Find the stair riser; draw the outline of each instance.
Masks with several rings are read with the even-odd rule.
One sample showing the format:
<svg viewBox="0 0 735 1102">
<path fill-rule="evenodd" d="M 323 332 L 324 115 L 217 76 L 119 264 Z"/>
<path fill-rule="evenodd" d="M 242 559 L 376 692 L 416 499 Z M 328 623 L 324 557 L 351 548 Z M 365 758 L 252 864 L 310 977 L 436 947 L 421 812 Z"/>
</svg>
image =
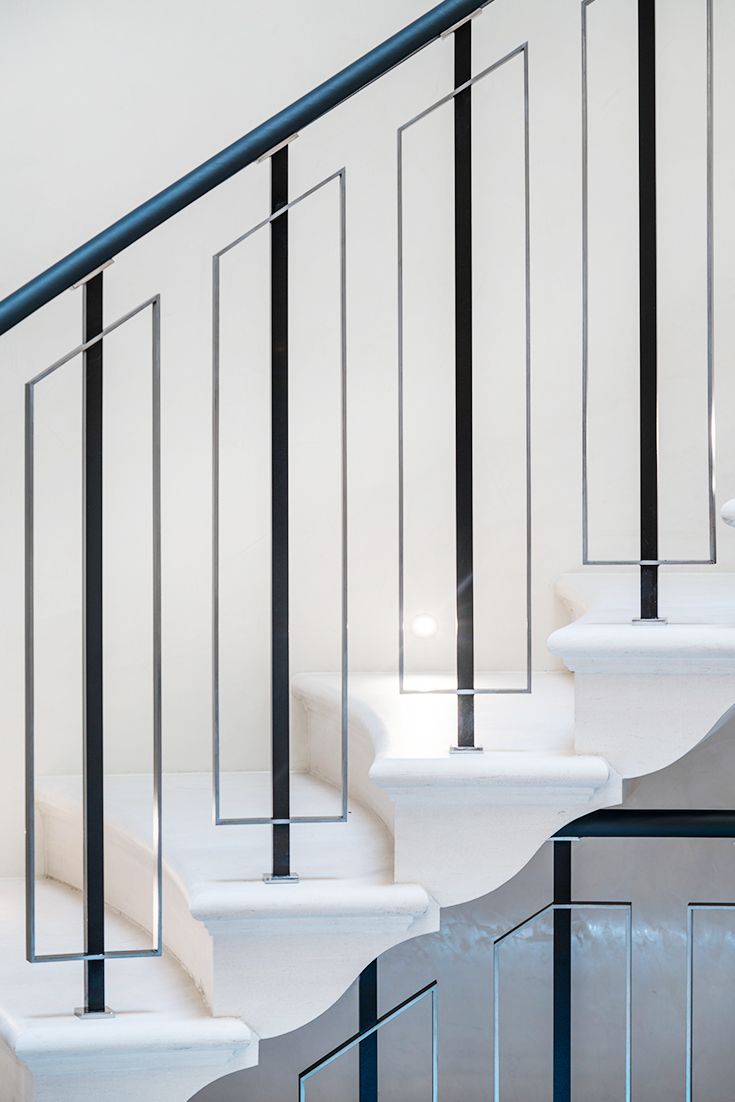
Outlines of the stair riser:
<svg viewBox="0 0 735 1102">
<path fill-rule="evenodd" d="M 296 1029 L 322 1013 L 340 997 L 366 965 L 399 942 L 439 928 L 438 907 L 429 901 L 425 913 L 376 914 L 328 915 L 303 915 L 298 918 L 229 916 L 218 919 L 198 915 L 197 904 L 189 900 L 176 876 L 164 865 L 164 944 L 195 981 L 214 1015 L 240 1017 L 262 1038 Z M 150 931 L 153 860 L 150 851 L 120 831 L 109 827 L 106 833 L 107 903 Z M 82 868 L 79 843 L 79 812 L 40 802 L 42 865 L 47 875 L 80 890 L 82 883 Z M 299 892 L 299 885 L 272 885 L 270 893 Z M 269 897 L 275 901 L 284 898 L 277 894 Z"/>
<path fill-rule="evenodd" d="M 184 1102 L 215 1079 L 252 1065 L 252 1060 L 244 1061 L 235 1055 L 231 1060 L 221 1059 L 214 1062 L 203 1062 L 197 1067 L 158 1066 L 154 1063 L 141 1067 L 141 1060 L 131 1055 L 127 1061 L 107 1061 L 103 1071 L 100 1067 L 100 1060 L 93 1053 L 85 1060 L 76 1061 L 74 1069 L 69 1068 L 59 1075 L 59 1058 L 46 1064 L 42 1061 L 32 1064 L 32 1070 L 12 1059 L 16 1070 L 14 1086 L 4 1079 L 0 1087 L 0 1102 L 101 1102 L 138 1102 L 149 1099 L 159 1102 Z"/>
<path fill-rule="evenodd" d="M 576 693 L 575 747 L 579 753 L 601 754 L 624 777 L 640 776 L 666 767 L 685 755 L 706 737 L 735 703 L 735 675 L 717 675 L 577 673 L 575 677 Z"/>
<path fill-rule="evenodd" d="M 577 816 L 600 807 L 616 805 L 622 798 L 621 779 L 612 774 L 608 783 L 595 791 L 580 790 L 571 798 L 569 792 L 559 792 L 555 803 L 553 792 L 547 793 L 548 805 L 529 803 L 529 792 L 507 789 L 491 803 L 486 791 L 483 798 L 473 802 L 469 786 L 450 800 L 442 799 L 443 793 L 434 793 L 434 799 L 428 799 L 426 793 L 397 789 L 390 791 L 395 803 L 396 878 L 423 883 L 442 907 L 459 904 L 493 891 L 517 874 L 552 834 Z M 532 798 L 540 799 L 535 790 Z"/>
<path fill-rule="evenodd" d="M 421 919 L 404 916 L 377 918 L 306 918 L 296 922 L 281 919 L 235 923 L 209 923 L 214 948 L 213 1013 L 243 1017 L 262 1039 L 298 1028 L 324 1012 L 344 993 L 363 968 L 382 953 L 403 941 L 439 929 L 439 908 L 433 907 Z M 289 885 L 272 889 L 288 892 Z"/>
</svg>

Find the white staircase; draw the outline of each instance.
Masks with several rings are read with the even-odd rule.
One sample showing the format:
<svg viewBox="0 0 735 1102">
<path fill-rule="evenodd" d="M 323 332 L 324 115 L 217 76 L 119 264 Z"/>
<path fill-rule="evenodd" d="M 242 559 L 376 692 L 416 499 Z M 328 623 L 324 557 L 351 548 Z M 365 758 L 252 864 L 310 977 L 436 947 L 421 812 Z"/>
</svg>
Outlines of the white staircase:
<svg viewBox="0 0 735 1102">
<path fill-rule="evenodd" d="M 659 29 L 641 51 L 631 6 L 446 0 L 346 69 L 335 39 L 375 19 L 398 31 L 397 4 L 361 4 L 318 23 L 313 14 L 257 17 L 243 4 L 232 42 L 253 41 L 269 100 L 273 84 L 299 98 L 0 302 L 3 462 L 0 669 L 7 722 L 0 751 L 0 1102 L 184 1102 L 213 1079 L 257 1063 L 259 1040 L 300 1028 L 333 1004 L 369 963 L 396 944 L 438 929 L 442 909 L 484 895 L 510 880 L 555 831 L 590 811 L 623 803 L 627 781 L 673 764 L 715 729 L 735 706 L 735 543 L 714 563 L 714 481 L 732 486 L 735 452 L 727 425 L 714 449 L 714 376 L 723 410 L 732 409 L 727 314 L 729 207 L 712 181 L 732 171 L 726 103 L 732 66 L 712 60 L 712 26 L 728 28 L 727 6 L 658 3 Z M 98 216 L 78 196 L 112 187 L 114 216 L 144 188 L 134 156 L 80 168 L 74 151 L 53 180 L 53 217 L 40 217 L 50 160 L 33 97 L 17 96 L 11 114 L 29 154 L 15 158 L 29 203 L 17 210 L 20 272 L 97 227 Z M 104 885 L 106 952 L 150 945 L 156 868 L 151 832 L 151 760 L 158 771 L 163 751 L 163 957 L 26 964 L 23 828 L 35 811 L 38 951 L 74 954 L 100 937 Z M 184 128 L 163 114 L 164 151 L 180 169 L 211 142 L 212 101 L 229 143 L 241 124 L 232 88 L 209 82 Z M 646 583 L 658 577 L 660 622 L 639 623 L 640 569 L 563 574 L 599 541 L 616 564 L 643 560 Z M 224 757 L 241 770 L 220 775 L 223 803 L 272 825 L 214 825 L 210 766 L 211 714 Z M 291 816 L 337 817 L 342 811 L 342 689 L 349 626 L 349 821 L 299 824 Z M 180 13 L 188 92 L 193 48 L 211 78 L 227 68 L 190 33 L 202 18 Z M 77 1017 L 86 975 L 105 973 L 111 1015 Z M 85 133 L 106 135 L 108 100 L 86 82 Z M 84 61 L 115 56 L 83 15 Z M 475 698 L 460 724 L 466 751 L 458 752 L 458 701 L 449 665 Z M 341 71 L 304 96 L 303 43 L 315 72 Z M 38 68 L 55 73 L 58 37 L 49 34 Z M 398 653 L 422 692 L 399 692 Z M 532 674 L 531 691 L 483 695 L 480 685 L 519 686 Z M 657 556 L 682 555 L 702 571 L 679 572 Z M 277 865 L 299 879 L 264 882 Z M 147 157 L 157 187 L 169 169 Z M 640 158 L 655 147 L 660 176 Z M 141 119 L 162 107 L 146 95 Z M 39 103 L 61 95 L 52 80 Z"/>
<path fill-rule="evenodd" d="M 623 778 L 653 772 L 678 760 L 711 731 L 735 702 L 735 578 L 728 573 L 662 573 L 660 581 L 660 613 L 666 624 L 637 624 L 637 578 L 631 574 L 566 574 L 557 587 L 575 622 L 553 633 L 547 645 L 575 673 L 575 751 L 602 754 Z"/>
<path fill-rule="evenodd" d="M 268 827 L 214 827 L 211 812 L 211 779 L 208 774 L 169 774 L 164 783 L 166 956 L 160 961 L 121 962 L 114 968 L 109 997 L 118 1016 L 88 1023 L 71 1015 L 81 965 L 58 964 L 39 969 L 21 962 L 22 894 L 20 882 L 5 882 L 2 898 L 4 951 L 0 971 L 8 1071 L 5 1099 L 83 1099 L 77 1075 L 131 1063 L 157 1097 L 186 1100 L 201 1084 L 257 1060 L 257 1039 L 295 1029 L 331 1006 L 367 963 L 394 944 L 438 928 L 439 908 L 485 894 L 512 877 L 555 830 L 592 809 L 622 802 L 623 779 L 662 768 L 702 740 L 735 701 L 735 578 L 725 575 L 671 574 L 662 583 L 661 606 L 667 625 L 635 625 L 635 575 L 565 575 L 558 591 L 577 620 L 553 634 L 549 646 L 575 671 L 537 674 L 532 695 L 488 697 L 477 727 L 483 753 L 449 754 L 455 728 L 455 697 L 399 695 L 395 679 L 379 674 L 353 675 L 350 694 L 350 814 L 348 824 L 294 826 L 293 863 L 299 883 L 266 884 L 271 842 Z M 109 778 L 106 793 L 110 938 L 125 943 L 148 929 L 153 858 L 146 840 L 150 804 L 149 777 L 122 775 Z M 52 904 L 54 939 L 63 938 L 66 920 L 78 941 L 80 865 L 81 790 L 79 777 L 49 777 L 39 782 L 39 865 L 46 877 L 38 911 Z M 297 756 L 309 769 L 293 777 L 294 814 L 329 814 L 339 797 L 334 748 L 340 713 L 339 679 L 333 674 L 297 676 L 292 698 L 303 711 Z M 271 779 L 261 772 L 224 775 L 227 798 L 256 815 L 267 810 Z M 130 1076 L 110 1074 L 104 1090 L 111 1102 L 131 1098 Z"/>
<path fill-rule="evenodd" d="M 109 998 L 119 1011 L 116 1017 L 82 1021 L 72 1013 L 75 1002 L 79 1002 L 81 965 L 63 962 L 35 966 L 24 961 L 24 886 L 22 880 L 4 880 L 0 882 L 0 1096 L 4 1102 L 92 1102 L 99 1099 L 155 1098 L 159 1102 L 182 1102 L 212 1080 L 257 1063 L 258 1040 L 239 1017 L 212 1017 L 192 980 L 168 953 L 160 960 L 109 961 Z M 69 888 L 49 879 L 38 884 L 38 910 L 49 917 L 54 951 L 76 951 L 80 937 L 81 897 Z M 107 931 L 119 949 L 140 946 L 142 933 L 133 922 L 111 909 L 107 916 Z"/>
<path fill-rule="evenodd" d="M 165 858 L 165 943 L 196 983 L 213 1014 L 241 1016 L 258 1036 L 265 1037 L 295 1029 L 329 1007 L 372 959 L 404 938 L 438 928 L 438 907 L 421 885 L 394 882 L 391 837 L 382 821 L 355 802 L 347 824 L 305 824 L 293 829 L 293 866 L 300 877 L 299 883 L 270 884 L 262 881 L 270 860 L 270 827 L 214 827 L 211 810 L 211 778 L 203 774 L 177 774 L 164 778 L 164 827 L 168 841 Z M 153 855 L 141 843 L 151 814 L 148 778 L 122 776 L 111 778 L 106 788 L 108 875 L 111 906 L 129 911 L 136 922 L 145 927 L 150 907 Z M 79 778 L 47 778 L 40 787 L 39 806 L 43 822 L 44 865 L 48 876 L 80 888 L 82 872 L 78 841 L 81 828 L 81 788 Z M 304 814 L 318 813 L 334 794 L 331 787 L 311 775 L 293 775 L 292 805 Z M 247 810 L 268 803 L 271 777 L 263 773 L 228 775 L 230 791 Z"/>
<path fill-rule="evenodd" d="M 376 674 L 357 675 L 351 679 L 350 739 L 354 749 L 350 788 L 383 819 L 393 835 L 396 880 L 422 883 L 441 906 L 449 906 L 487 893 L 514 875 L 550 834 L 571 819 L 600 806 L 617 803 L 621 797 L 621 784 L 602 756 L 574 752 L 574 679 L 564 672 L 538 674 L 530 695 L 497 695 L 477 702 L 476 740 L 484 752 L 452 754 L 449 747 L 456 741 L 456 698 L 452 695 L 399 695 L 397 678 Z M 293 688 L 308 712 L 309 760 L 314 771 L 329 778 L 336 764 L 329 753 L 339 722 L 338 679 L 323 675 L 301 675 Z"/>
</svg>

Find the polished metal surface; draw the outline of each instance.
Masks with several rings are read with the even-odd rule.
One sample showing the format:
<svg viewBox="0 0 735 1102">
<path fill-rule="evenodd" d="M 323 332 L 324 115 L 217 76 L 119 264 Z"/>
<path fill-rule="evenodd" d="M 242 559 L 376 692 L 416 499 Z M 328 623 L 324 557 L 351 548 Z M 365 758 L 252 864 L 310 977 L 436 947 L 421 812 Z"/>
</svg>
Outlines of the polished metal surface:
<svg viewBox="0 0 735 1102">
<path fill-rule="evenodd" d="M 433 981 L 377 1019 L 374 1025 L 359 1032 L 335 1048 L 329 1053 L 300 1073 L 299 1078 L 299 1102 L 307 1102 L 306 1085 L 310 1079 L 368 1038 L 376 1034 L 383 1028 L 429 996 L 431 1000 L 432 1024 L 431 1051 L 432 1081 L 431 1096 L 432 1102 L 438 1102 L 438 982 Z"/>
<path fill-rule="evenodd" d="M 479 8 L 489 6 L 491 0 L 444 0 L 354 62 L 139 206 L 0 302 L 0 335 L 94 270 L 253 162 L 290 136 L 325 115 L 439 37 L 443 31 Z"/>
<path fill-rule="evenodd" d="M 99 266 L 77 282 L 73 284 L 72 289 L 78 289 L 86 284 L 97 275 L 106 270 L 114 264 L 114 259 L 110 259 Z"/>
<path fill-rule="evenodd" d="M 26 955 L 29 962 L 92 961 L 162 956 L 163 948 L 162 925 L 162 898 L 163 876 L 161 831 L 162 769 L 161 702 L 161 510 L 160 489 L 161 475 L 160 452 L 160 296 L 154 295 L 102 329 L 98 335 L 73 349 L 27 382 L 25 388 L 25 761 Z M 34 397 L 36 387 L 57 370 L 100 342 L 127 322 L 149 309 L 151 310 L 152 435 L 152 482 L 153 654 L 153 795 L 152 834 L 156 874 L 154 887 L 152 933 L 154 944 L 151 949 L 72 953 L 40 954 L 36 952 L 35 882 L 36 878 L 35 778 L 34 541 Z"/>
<path fill-rule="evenodd" d="M 685 808 L 678 809 L 656 808 L 631 809 L 627 808 L 615 808 L 596 811 L 572 821 L 553 835 L 553 840 L 578 840 L 582 838 L 624 838 L 735 839 L 735 811 L 723 809 L 707 809 Z"/>
<path fill-rule="evenodd" d="M 105 1005 L 104 1010 L 94 1011 L 89 1011 L 82 1007 L 78 1007 L 74 1009 L 74 1015 L 81 1020 L 94 1020 L 112 1018 L 116 1016 L 114 1011 Z"/>
<path fill-rule="evenodd" d="M 275 145 L 257 158 L 257 163 L 262 163 L 269 159 L 274 154 L 293 142 L 300 136 L 298 133 L 294 133 Z"/>
<path fill-rule="evenodd" d="M 735 911 L 735 903 L 706 903 L 690 903 L 687 908 L 687 928 L 686 937 L 687 959 L 686 988 L 686 1094 L 686 1102 L 693 1102 L 694 1096 L 694 984 L 695 972 L 694 963 L 695 913 L 704 911 L 729 912 Z"/>
<path fill-rule="evenodd" d="M 397 233 L 398 365 L 398 411 L 399 429 L 398 452 L 399 476 L 398 496 L 399 508 L 399 686 L 402 694 L 443 695 L 510 695 L 529 694 L 532 690 L 532 622 L 532 495 L 531 472 L 531 319 L 530 296 L 530 167 L 529 80 L 528 42 L 519 46 L 412 117 L 397 129 Z M 405 596 L 404 565 L 405 532 L 404 425 L 404 234 L 403 135 L 410 128 L 516 58 L 520 58 L 523 65 L 524 113 L 524 233 L 525 283 L 525 559 L 526 576 L 525 597 L 525 650 L 526 672 L 525 684 L 522 688 L 426 689 L 416 690 L 405 687 Z"/>
<path fill-rule="evenodd" d="M 236 238 L 213 255 L 212 262 L 212 609 L 212 790 L 214 822 L 218 825 L 278 825 L 346 822 L 348 814 L 348 715 L 347 528 L 347 379 L 346 232 L 346 169 L 342 167 L 317 183 Z M 334 181 L 338 181 L 339 192 L 340 288 L 340 429 L 341 483 L 340 509 L 341 569 L 340 591 L 341 595 L 341 730 L 340 745 L 341 807 L 339 815 L 289 816 L 223 816 L 221 805 L 220 637 L 220 391 L 221 259 L 232 250 Z"/>
<path fill-rule="evenodd" d="M 482 7 L 478 7 L 476 11 L 472 12 L 468 15 L 458 21 L 441 33 L 441 38 L 443 39 L 448 37 L 461 27 L 474 18 L 482 13 L 484 9 Z"/>
<path fill-rule="evenodd" d="M 714 182 L 713 77 L 713 0 L 706 0 L 706 61 L 707 69 L 706 92 L 706 252 L 707 347 L 705 352 L 707 391 L 707 484 L 709 556 L 701 559 L 664 557 L 632 559 L 622 558 L 591 558 L 590 553 L 589 522 L 589 197 L 589 148 L 588 9 L 597 0 L 582 0 L 581 45 L 582 71 L 582 559 L 583 565 L 656 567 L 661 566 L 714 565 L 717 559 L 715 471 L 714 304 L 714 213 L 713 192 Z"/>
<path fill-rule="evenodd" d="M 492 997 L 493 1080 L 493 1102 L 501 1102 L 500 981 L 501 974 L 500 961 L 500 951 L 503 943 L 532 926 L 546 914 L 562 911 L 574 913 L 578 911 L 623 911 L 626 917 L 625 934 L 626 964 L 625 999 L 625 1101 L 630 1102 L 632 1078 L 632 951 L 633 939 L 632 906 L 630 902 L 578 902 L 552 903 L 545 906 L 498 937 L 493 940 Z"/>
</svg>

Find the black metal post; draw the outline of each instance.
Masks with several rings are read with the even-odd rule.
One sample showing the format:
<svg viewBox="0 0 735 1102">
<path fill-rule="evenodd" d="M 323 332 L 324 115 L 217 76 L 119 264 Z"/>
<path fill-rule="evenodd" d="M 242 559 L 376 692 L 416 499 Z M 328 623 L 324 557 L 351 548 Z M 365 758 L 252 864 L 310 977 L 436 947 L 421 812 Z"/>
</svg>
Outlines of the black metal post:
<svg viewBox="0 0 735 1102">
<path fill-rule="evenodd" d="M 639 281 L 640 315 L 640 552 L 642 560 L 658 560 L 658 446 L 657 345 L 657 224 L 655 0 L 638 0 L 639 180 Z M 641 620 L 658 620 L 658 565 L 641 565 Z"/>
<path fill-rule="evenodd" d="M 474 592 L 473 541 L 473 330 L 472 275 L 472 137 L 471 88 L 467 87 L 454 97 L 455 263 L 455 451 L 457 666 L 458 708 L 458 749 L 474 748 Z M 454 31 L 454 71 L 455 89 L 471 79 L 472 25 L 470 20 Z"/>
<path fill-rule="evenodd" d="M 554 910 L 553 919 L 553 1102 L 571 1102 L 571 1074 L 572 1070 L 571 1047 L 571 909 Z M 554 841 L 553 849 L 554 902 L 563 904 L 572 903 L 572 843 L 568 841 Z"/>
<path fill-rule="evenodd" d="M 359 1043 L 359 1102 L 378 1102 L 378 1035 L 377 1031 Z M 359 1033 L 370 1028 L 378 1021 L 378 963 L 376 959 L 360 973 L 358 988 L 359 1010 Z"/>
<path fill-rule="evenodd" d="M 289 300 L 288 295 L 288 211 L 271 221 L 271 526 L 272 534 L 271 619 L 272 641 L 272 813 L 274 819 L 290 819 L 290 773 L 289 574 L 288 335 Z M 287 145 L 271 156 L 271 212 L 275 213 L 288 204 L 288 179 L 289 151 Z M 278 823 L 273 825 L 273 854 L 272 879 L 291 879 L 290 858 L 290 824 Z"/>
<path fill-rule="evenodd" d="M 84 640 L 84 875 L 85 953 L 100 954 L 105 952 L 104 871 L 104 794 L 103 711 L 103 345 L 101 339 L 84 353 Z M 90 341 L 103 329 L 103 273 L 99 272 L 84 284 L 84 341 Z M 84 1013 L 105 1013 L 105 960 L 85 961 L 85 998 Z"/>
</svg>

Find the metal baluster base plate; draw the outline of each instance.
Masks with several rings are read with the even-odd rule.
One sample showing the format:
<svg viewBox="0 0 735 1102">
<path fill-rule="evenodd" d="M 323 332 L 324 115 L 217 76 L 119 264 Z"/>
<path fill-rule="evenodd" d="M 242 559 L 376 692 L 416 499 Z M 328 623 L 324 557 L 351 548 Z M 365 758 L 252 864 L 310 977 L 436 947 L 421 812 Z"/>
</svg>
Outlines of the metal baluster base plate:
<svg viewBox="0 0 735 1102">
<path fill-rule="evenodd" d="M 291 874 L 287 876 L 277 876 L 270 874 L 263 874 L 263 882 L 268 884 L 287 883 L 296 883 L 300 882 L 300 877 L 296 874 Z"/>
<path fill-rule="evenodd" d="M 479 753 L 484 753 L 484 748 L 481 746 L 449 746 L 449 754 Z"/>
<path fill-rule="evenodd" d="M 87 1012 L 84 1007 L 76 1007 L 74 1011 L 75 1016 L 83 1020 L 88 1020 L 104 1018 L 113 1018 L 116 1016 L 114 1011 L 110 1007 L 105 1007 L 104 1011 Z"/>
</svg>

